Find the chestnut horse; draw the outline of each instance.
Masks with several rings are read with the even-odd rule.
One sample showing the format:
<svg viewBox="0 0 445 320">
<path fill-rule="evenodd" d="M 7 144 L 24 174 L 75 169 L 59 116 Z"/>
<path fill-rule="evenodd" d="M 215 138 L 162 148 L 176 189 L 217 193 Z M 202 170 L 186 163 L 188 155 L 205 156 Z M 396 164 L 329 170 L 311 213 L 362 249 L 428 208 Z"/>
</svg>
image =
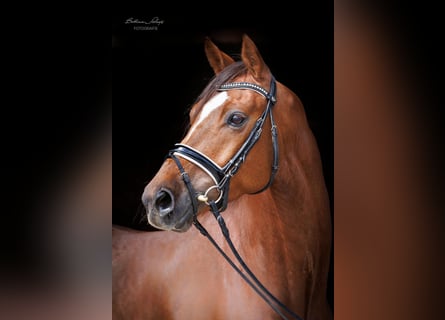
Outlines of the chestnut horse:
<svg viewBox="0 0 445 320">
<path fill-rule="evenodd" d="M 290 89 L 276 81 L 252 40 L 245 34 L 242 40 L 241 58 L 238 62 L 223 52 L 208 38 L 205 43 L 205 53 L 215 75 L 190 110 L 190 127 L 183 140 L 172 149 L 158 172 L 145 189 L 142 198 L 150 225 L 165 231 L 146 232 L 113 226 L 113 319 L 278 319 L 332 319 L 332 314 L 327 299 L 327 282 L 330 259 L 331 231 L 329 201 L 322 170 L 321 160 L 315 139 L 307 121 L 302 103 Z M 257 284 L 248 277 L 250 271 L 262 284 Z"/>
</svg>

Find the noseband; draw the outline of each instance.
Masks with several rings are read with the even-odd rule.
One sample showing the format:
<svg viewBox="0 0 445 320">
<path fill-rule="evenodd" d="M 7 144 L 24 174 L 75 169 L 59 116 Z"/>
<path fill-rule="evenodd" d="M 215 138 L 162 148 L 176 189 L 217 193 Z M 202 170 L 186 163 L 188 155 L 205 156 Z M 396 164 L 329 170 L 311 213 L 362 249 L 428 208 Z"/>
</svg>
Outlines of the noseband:
<svg viewBox="0 0 445 320">
<path fill-rule="evenodd" d="M 192 198 L 195 197 L 199 200 L 208 204 L 208 195 L 211 190 L 217 190 L 219 194 L 218 198 L 214 201 L 219 211 L 223 211 L 227 208 L 230 180 L 237 173 L 240 167 L 244 162 L 248 154 L 259 139 L 261 135 L 263 126 L 268 115 L 271 123 L 271 128 L 273 151 L 273 165 L 268 183 L 254 194 L 262 192 L 270 186 L 278 169 L 278 154 L 277 127 L 274 120 L 272 109 L 276 101 L 276 81 L 272 75 L 269 92 L 263 88 L 255 84 L 246 82 L 234 82 L 221 85 L 217 91 L 242 90 L 250 90 L 258 93 L 265 97 L 267 101 L 266 108 L 256 122 L 249 135 L 241 147 L 227 163 L 221 167 L 205 154 L 185 144 L 176 144 L 174 149 L 170 150 L 168 157 L 173 159 L 181 170 L 182 164 L 175 158 L 178 156 L 190 162 L 199 167 L 212 178 L 214 185 L 207 189 L 204 193 L 191 194 Z"/>
</svg>

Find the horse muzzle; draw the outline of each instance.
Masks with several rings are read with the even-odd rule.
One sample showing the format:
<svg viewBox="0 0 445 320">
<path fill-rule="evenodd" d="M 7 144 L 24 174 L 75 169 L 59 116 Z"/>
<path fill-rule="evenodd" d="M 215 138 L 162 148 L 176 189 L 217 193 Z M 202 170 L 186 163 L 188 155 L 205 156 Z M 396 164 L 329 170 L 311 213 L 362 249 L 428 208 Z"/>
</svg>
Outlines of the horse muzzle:
<svg viewBox="0 0 445 320">
<path fill-rule="evenodd" d="M 166 187 L 162 187 L 152 192 L 149 184 L 143 193 L 142 200 L 147 212 L 148 222 L 154 227 L 158 229 L 175 231 L 180 232 L 184 232 L 188 230 L 192 224 L 193 220 L 193 210 L 187 193 L 185 192 L 176 193 L 172 190 Z"/>
</svg>

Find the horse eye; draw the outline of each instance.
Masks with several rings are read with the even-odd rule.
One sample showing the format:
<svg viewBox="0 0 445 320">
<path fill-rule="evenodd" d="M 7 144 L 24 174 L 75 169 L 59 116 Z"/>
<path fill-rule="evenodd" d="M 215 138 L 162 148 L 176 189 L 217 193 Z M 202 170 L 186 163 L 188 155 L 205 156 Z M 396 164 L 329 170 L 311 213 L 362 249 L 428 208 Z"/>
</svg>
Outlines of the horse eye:
<svg viewBox="0 0 445 320">
<path fill-rule="evenodd" d="M 228 119 L 227 122 L 229 125 L 236 127 L 241 127 L 245 122 L 247 118 L 244 114 L 238 112 L 234 112 L 236 113 L 231 114 Z"/>
</svg>

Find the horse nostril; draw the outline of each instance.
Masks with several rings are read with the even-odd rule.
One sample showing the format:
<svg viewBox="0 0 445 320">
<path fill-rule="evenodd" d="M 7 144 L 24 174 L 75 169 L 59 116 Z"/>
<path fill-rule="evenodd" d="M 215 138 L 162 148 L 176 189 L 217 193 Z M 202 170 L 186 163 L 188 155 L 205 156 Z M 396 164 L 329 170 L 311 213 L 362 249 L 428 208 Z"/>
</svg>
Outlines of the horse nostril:
<svg viewBox="0 0 445 320">
<path fill-rule="evenodd" d="M 174 199 L 172 194 L 169 190 L 165 189 L 160 189 L 162 190 L 159 190 L 156 196 L 155 202 L 155 206 L 159 213 L 161 217 L 163 217 L 169 214 L 173 211 L 174 207 Z"/>
</svg>

